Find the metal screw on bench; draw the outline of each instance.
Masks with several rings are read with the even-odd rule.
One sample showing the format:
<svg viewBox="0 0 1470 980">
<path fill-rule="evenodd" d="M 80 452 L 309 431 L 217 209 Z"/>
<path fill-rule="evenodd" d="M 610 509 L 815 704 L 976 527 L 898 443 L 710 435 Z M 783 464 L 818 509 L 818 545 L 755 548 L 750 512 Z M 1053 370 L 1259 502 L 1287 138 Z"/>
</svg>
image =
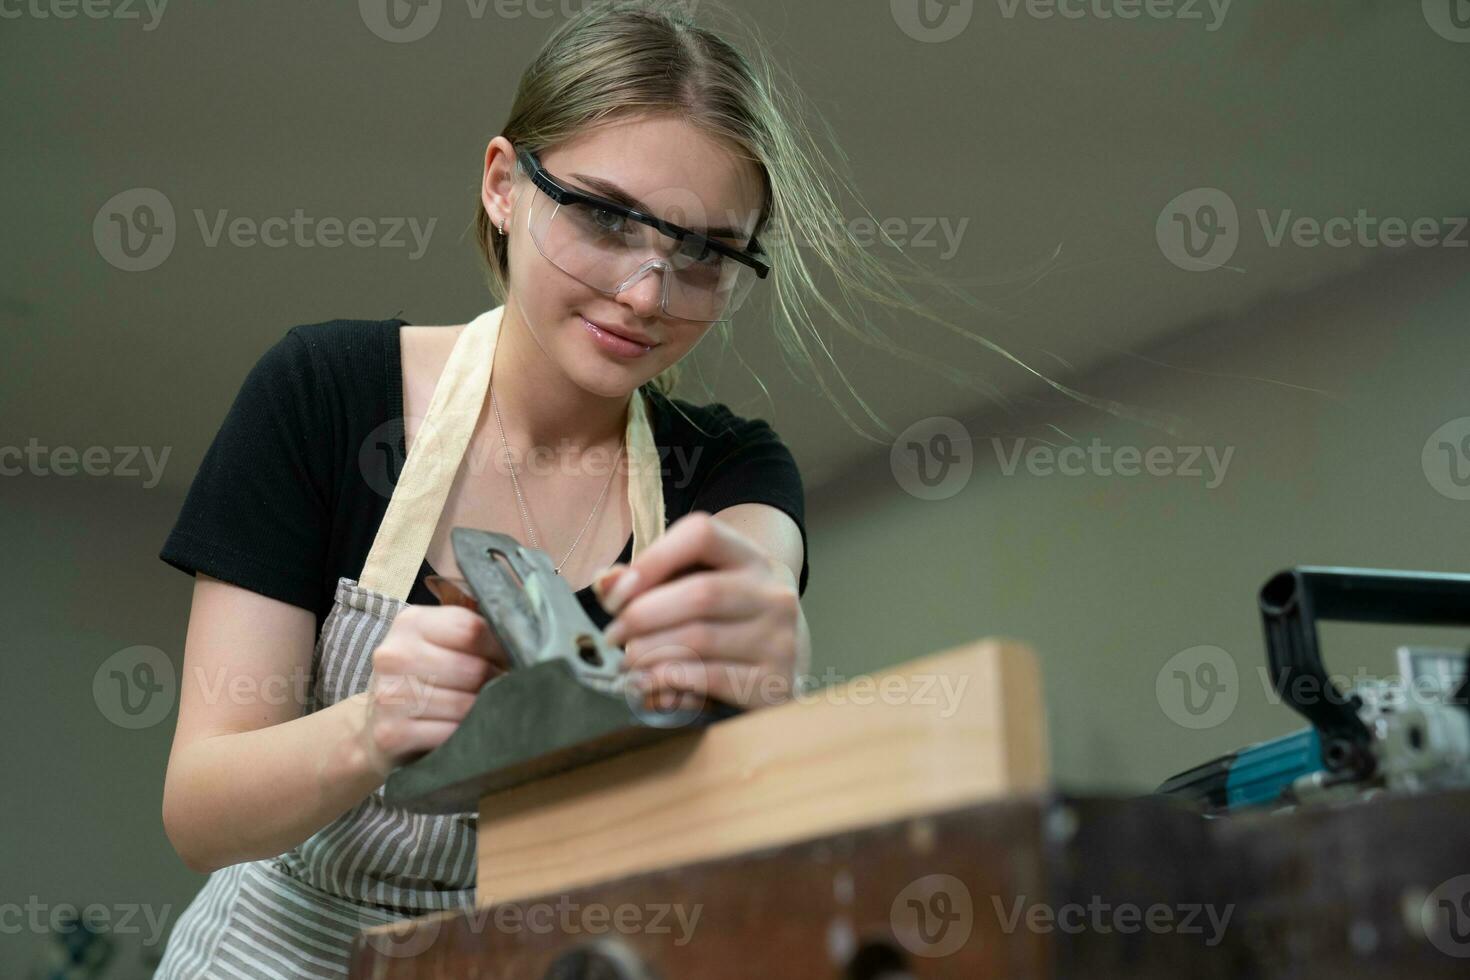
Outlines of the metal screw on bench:
<svg viewBox="0 0 1470 980">
<path fill-rule="evenodd" d="M 601 940 L 573 948 L 556 959 L 546 973 L 543 980 L 656 980 L 655 975 L 626 944 L 615 940 Z"/>
</svg>

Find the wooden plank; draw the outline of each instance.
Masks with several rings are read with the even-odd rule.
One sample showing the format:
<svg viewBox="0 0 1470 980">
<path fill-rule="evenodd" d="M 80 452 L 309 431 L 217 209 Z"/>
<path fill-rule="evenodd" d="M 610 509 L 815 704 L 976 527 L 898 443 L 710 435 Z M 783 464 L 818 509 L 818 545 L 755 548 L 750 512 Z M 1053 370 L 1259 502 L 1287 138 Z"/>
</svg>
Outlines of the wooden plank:
<svg viewBox="0 0 1470 980">
<path fill-rule="evenodd" d="M 1046 738 L 1037 659 L 1025 645 L 1003 640 L 981 640 L 810 694 L 780 707 L 763 709 L 599 763 L 482 799 L 479 813 L 478 904 L 488 906 L 685 863 L 739 853 L 1045 787 L 1049 778 Z"/>
</svg>

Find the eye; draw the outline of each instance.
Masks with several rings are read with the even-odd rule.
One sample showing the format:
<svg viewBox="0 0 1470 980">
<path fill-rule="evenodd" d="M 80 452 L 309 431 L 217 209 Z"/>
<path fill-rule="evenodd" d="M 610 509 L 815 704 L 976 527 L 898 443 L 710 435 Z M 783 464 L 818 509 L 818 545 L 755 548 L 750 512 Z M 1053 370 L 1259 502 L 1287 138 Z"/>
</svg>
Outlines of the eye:
<svg viewBox="0 0 1470 980">
<path fill-rule="evenodd" d="M 707 242 L 702 245 L 693 240 L 687 240 L 682 251 L 686 258 L 703 268 L 713 270 L 719 266 L 723 258 L 722 254 L 713 249 Z"/>
<path fill-rule="evenodd" d="M 591 212 L 591 219 L 594 225 L 601 230 L 611 232 L 619 232 L 623 230 L 625 220 L 624 216 L 608 210 L 594 207 Z"/>
</svg>

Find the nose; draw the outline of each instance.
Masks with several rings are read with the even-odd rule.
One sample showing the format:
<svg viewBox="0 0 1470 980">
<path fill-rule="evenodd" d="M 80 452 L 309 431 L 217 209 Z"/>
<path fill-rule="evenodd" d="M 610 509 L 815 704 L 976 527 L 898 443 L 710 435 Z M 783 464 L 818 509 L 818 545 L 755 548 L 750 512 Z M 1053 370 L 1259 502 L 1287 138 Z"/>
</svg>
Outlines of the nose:
<svg viewBox="0 0 1470 980">
<path fill-rule="evenodd" d="M 662 310 L 663 275 L 663 270 L 655 267 L 646 270 L 636 279 L 617 294 L 617 299 L 628 306 L 641 318 L 650 318 Z"/>
</svg>

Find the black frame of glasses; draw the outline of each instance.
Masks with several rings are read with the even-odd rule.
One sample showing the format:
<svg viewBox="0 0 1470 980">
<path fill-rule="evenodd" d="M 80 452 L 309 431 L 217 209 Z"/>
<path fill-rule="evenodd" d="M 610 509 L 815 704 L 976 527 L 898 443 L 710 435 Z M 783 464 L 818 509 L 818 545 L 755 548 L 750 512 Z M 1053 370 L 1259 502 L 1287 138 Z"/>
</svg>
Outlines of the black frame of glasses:
<svg viewBox="0 0 1470 980">
<path fill-rule="evenodd" d="M 518 150 L 517 157 L 535 185 L 560 205 L 574 203 L 591 205 L 650 226 L 682 243 L 687 241 L 733 259 L 755 270 L 758 278 L 765 279 L 770 271 L 769 265 L 758 256 L 764 253 L 757 239 L 753 236 L 745 252 L 702 234 L 610 200 L 569 188 L 560 183 L 543 168 L 534 150 Z"/>
</svg>

